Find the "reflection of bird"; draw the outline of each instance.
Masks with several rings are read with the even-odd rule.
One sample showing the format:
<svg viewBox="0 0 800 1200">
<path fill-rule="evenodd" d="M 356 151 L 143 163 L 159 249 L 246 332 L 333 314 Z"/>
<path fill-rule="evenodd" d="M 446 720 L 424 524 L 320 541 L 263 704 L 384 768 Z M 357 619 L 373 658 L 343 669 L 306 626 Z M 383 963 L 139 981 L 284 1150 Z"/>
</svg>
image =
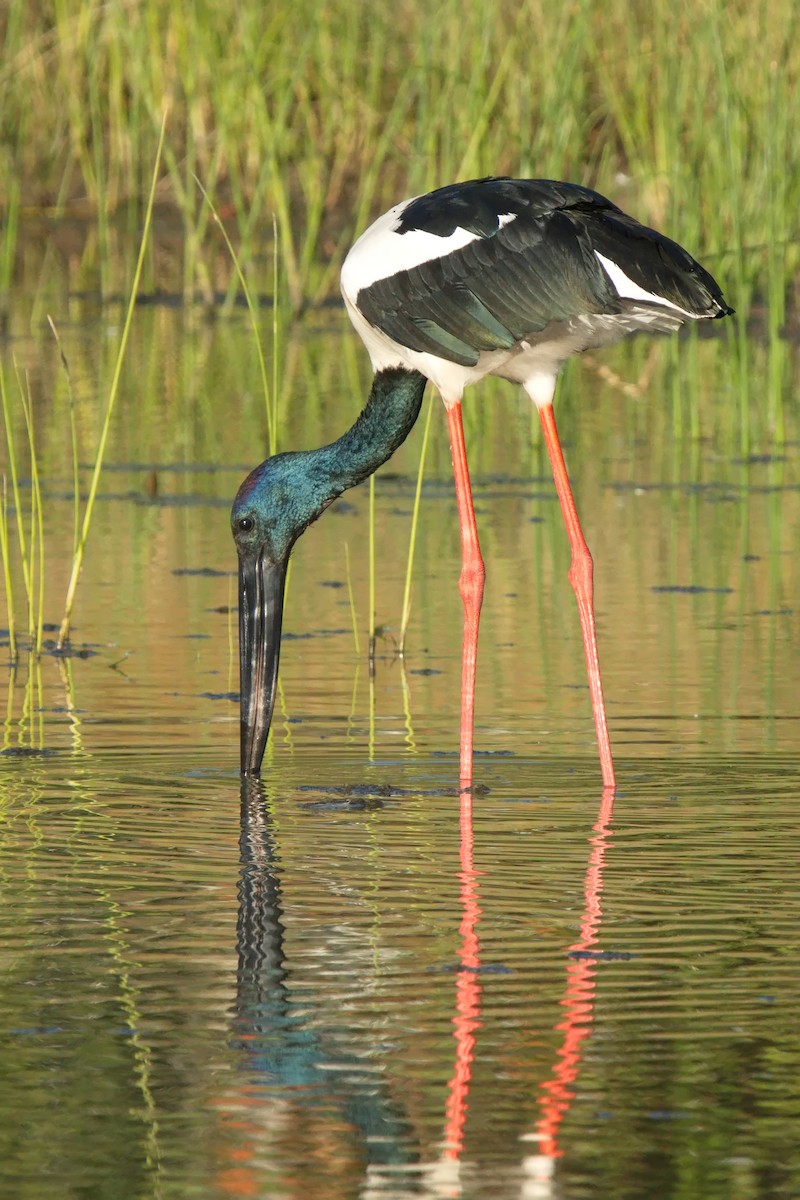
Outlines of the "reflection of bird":
<svg viewBox="0 0 800 1200">
<path fill-rule="evenodd" d="M 401 444 L 417 419 L 426 379 L 433 381 L 447 407 L 462 543 L 461 591 L 465 612 L 462 667 L 461 782 L 470 782 L 478 625 L 485 571 L 479 548 L 461 420 L 463 388 L 489 374 L 521 383 L 537 407 L 572 550 L 571 582 L 577 598 L 604 784 L 615 785 L 594 630 L 592 561 L 579 524 L 551 407 L 557 374 L 570 355 L 614 341 L 635 330 L 676 330 L 684 320 L 723 317 L 730 312 L 714 279 L 677 244 L 630 218 L 597 193 L 574 185 L 538 180 L 486 179 L 448 186 L 394 207 L 364 233 L 344 260 L 341 285 L 348 311 L 370 354 L 375 375 L 368 402 L 354 426 L 335 442 L 314 451 L 276 455 L 254 470 L 242 484 L 233 506 L 232 527 L 239 555 L 242 772 L 259 773 L 274 704 L 286 564 L 294 542 L 337 496 L 373 473 Z"/>
<path fill-rule="evenodd" d="M 302 987 L 293 995 L 291 976 L 285 958 L 279 864 L 269 812 L 258 785 L 248 781 L 242 783 L 241 874 L 239 893 L 237 997 L 234 1024 L 235 1043 L 242 1051 L 250 1118 L 254 1121 L 256 1097 L 262 1094 L 265 1117 L 271 1116 L 269 1093 L 313 1116 L 321 1123 L 351 1130 L 359 1153 L 372 1168 L 415 1161 L 418 1151 L 410 1142 L 410 1127 L 401 1109 L 388 1094 L 372 1057 L 366 1059 L 355 1038 L 348 1045 L 337 1013 L 323 1019 L 327 1004 L 324 994 Z M 324 970 L 318 978 L 331 977 Z"/>
</svg>

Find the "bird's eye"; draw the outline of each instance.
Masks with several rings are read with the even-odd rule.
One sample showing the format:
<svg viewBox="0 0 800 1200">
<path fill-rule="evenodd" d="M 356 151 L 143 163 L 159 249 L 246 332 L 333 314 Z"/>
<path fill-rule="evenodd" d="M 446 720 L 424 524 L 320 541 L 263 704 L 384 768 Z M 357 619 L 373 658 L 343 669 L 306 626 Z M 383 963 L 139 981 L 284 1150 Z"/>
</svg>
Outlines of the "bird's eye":
<svg viewBox="0 0 800 1200">
<path fill-rule="evenodd" d="M 252 517 L 242 517 L 237 522 L 237 529 L 239 532 L 246 533 L 251 531 L 254 527 L 255 523 Z"/>
</svg>

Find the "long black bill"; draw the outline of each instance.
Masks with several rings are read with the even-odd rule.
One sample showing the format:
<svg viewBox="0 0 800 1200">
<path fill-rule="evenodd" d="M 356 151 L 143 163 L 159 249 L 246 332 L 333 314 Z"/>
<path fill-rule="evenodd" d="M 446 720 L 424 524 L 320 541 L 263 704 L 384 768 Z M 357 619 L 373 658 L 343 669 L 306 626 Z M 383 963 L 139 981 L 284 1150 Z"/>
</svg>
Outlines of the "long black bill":
<svg viewBox="0 0 800 1200">
<path fill-rule="evenodd" d="M 241 774 L 247 776 L 259 775 L 272 717 L 277 682 L 286 569 L 286 561 L 274 563 L 266 561 L 261 554 L 253 558 L 240 555 L 239 570 L 240 699 L 241 729 Z"/>
</svg>

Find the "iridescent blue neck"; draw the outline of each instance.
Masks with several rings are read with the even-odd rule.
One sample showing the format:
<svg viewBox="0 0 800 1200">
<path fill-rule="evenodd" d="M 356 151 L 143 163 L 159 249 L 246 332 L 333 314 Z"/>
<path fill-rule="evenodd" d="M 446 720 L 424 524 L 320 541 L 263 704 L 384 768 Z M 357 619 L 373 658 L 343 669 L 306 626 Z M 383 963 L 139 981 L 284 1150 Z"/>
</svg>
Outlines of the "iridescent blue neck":
<svg viewBox="0 0 800 1200">
<path fill-rule="evenodd" d="M 354 425 L 333 443 L 310 452 L 307 464 L 321 478 L 328 474 L 331 494 L 335 496 L 363 481 L 389 459 L 409 434 L 419 414 L 426 380 L 419 372 L 399 367 L 376 372 L 366 405 Z"/>
<path fill-rule="evenodd" d="M 333 443 L 314 450 L 278 454 L 265 461 L 250 474 L 240 487 L 232 509 L 232 529 L 241 554 L 264 553 L 271 562 L 285 560 L 298 536 L 343 492 L 363 481 L 387 460 L 407 437 L 419 414 L 426 378 L 418 372 L 397 367 L 377 372 L 364 409 L 352 427 Z"/>
</svg>

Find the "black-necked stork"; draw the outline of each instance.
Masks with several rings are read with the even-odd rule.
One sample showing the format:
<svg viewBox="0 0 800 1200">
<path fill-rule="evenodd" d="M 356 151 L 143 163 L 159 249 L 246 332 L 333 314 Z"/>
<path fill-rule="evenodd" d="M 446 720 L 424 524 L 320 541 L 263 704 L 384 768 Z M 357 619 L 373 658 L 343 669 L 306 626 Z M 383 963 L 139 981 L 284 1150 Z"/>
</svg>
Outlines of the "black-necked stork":
<svg viewBox="0 0 800 1200">
<path fill-rule="evenodd" d="M 638 330 L 673 331 L 685 321 L 724 317 L 731 313 L 714 278 L 679 245 L 630 217 L 597 192 L 557 181 L 489 178 L 447 186 L 396 205 L 360 236 L 343 263 L 341 285 L 347 310 L 370 355 L 375 374 L 367 404 L 353 426 L 335 442 L 315 450 L 275 455 L 256 468 L 241 485 L 232 509 L 232 527 L 240 562 L 241 771 L 247 776 L 259 773 L 272 715 L 277 678 L 285 575 L 289 554 L 299 535 L 344 491 L 364 480 L 389 458 L 408 435 L 418 415 L 427 379 L 435 385 L 446 405 L 462 543 L 460 586 L 465 612 L 462 661 L 461 786 L 470 783 L 478 628 L 485 573 L 475 521 L 461 415 L 464 387 L 490 374 L 521 384 L 537 407 L 572 550 L 569 578 L 577 597 L 604 787 L 616 786 L 596 648 L 592 560 L 580 526 L 551 406 L 558 372 L 568 357 Z"/>
</svg>

